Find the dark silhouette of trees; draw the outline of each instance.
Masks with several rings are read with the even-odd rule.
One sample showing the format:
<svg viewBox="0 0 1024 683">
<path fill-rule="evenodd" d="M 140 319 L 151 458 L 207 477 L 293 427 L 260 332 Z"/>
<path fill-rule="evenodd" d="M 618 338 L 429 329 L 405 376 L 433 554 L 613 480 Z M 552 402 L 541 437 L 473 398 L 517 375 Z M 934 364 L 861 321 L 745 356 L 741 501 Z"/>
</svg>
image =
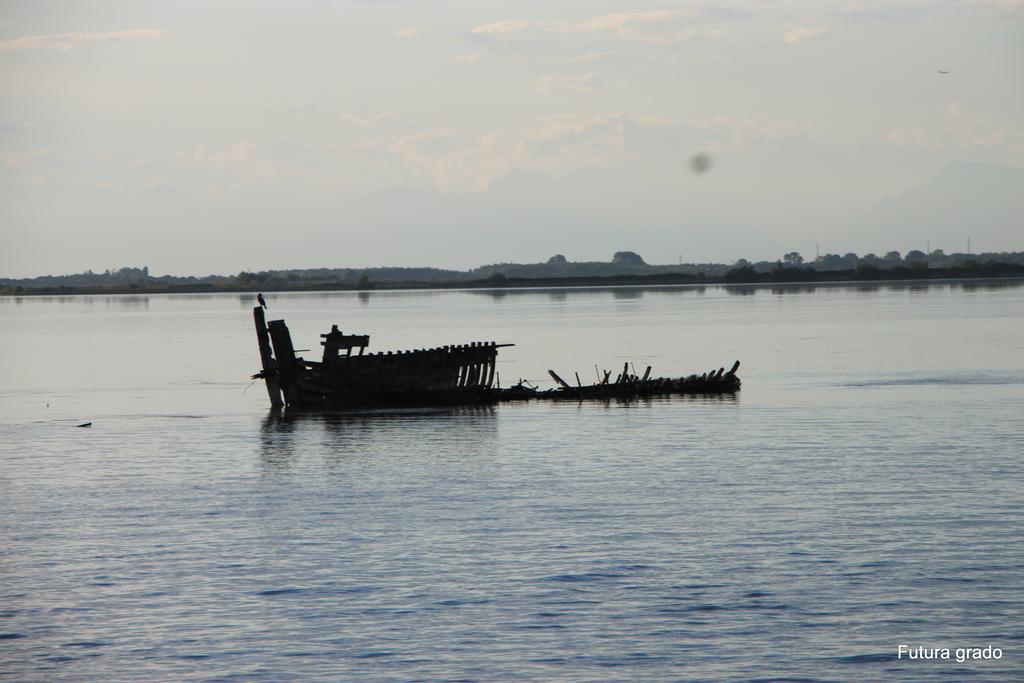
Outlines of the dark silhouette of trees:
<svg viewBox="0 0 1024 683">
<path fill-rule="evenodd" d="M 614 253 L 612 260 L 612 264 L 625 265 L 629 265 L 642 266 L 647 264 L 640 255 L 631 251 L 622 251 Z"/>
<path fill-rule="evenodd" d="M 843 258 L 837 254 L 827 253 L 826 254 L 817 258 L 815 262 L 815 269 L 820 270 L 838 270 L 843 268 Z"/>
<path fill-rule="evenodd" d="M 781 260 L 751 262 L 743 257 L 731 265 L 720 263 L 648 265 L 635 251 L 616 252 L 612 261 L 570 262 L 560 253 L 541 263 L 497 263 L 465 271 L 421 267 L 321 268 L 260 271 L 241 271 L 236 275 L 180 276 L 151 274 L 148 267 L 126 267 L 96 272 L 89 270 L 76 274 L 0 279 L 0 294 L 139 291 L 298 290 L 329 288 L 369 289 L 396 286 L 518 285 L 519 281 L 540 278 L 577 280 L 615 278 L 620 282 L 662 281 L 683 282 L 695 281 L 756 282 L 812 281 L 946 277 L 1021 277 L 1024 273 L 1024 252 L 948 253 L 936 248 L 929 254 L 913 249 L 903 259 L 897 251 L 888 251 L 883 258 L 873 254 L 824 254 L 808 265 L 797 252 L 786 253 Z"/>
<path fill-rule="evenodd" d="M 746 265 L 740 265 L 738 260 L 737 266 L 729 270 L 723 277 L 724 281 L 730 283 L 744 283 L 757 282 L 759 279 L 759 274 L 747 261 Z M 743 258 L 741 261 L 745 261 Z"/>
<path fill-rule="evenodd" d="M 927 259 L 927 255 L 923 252 L 919 250 L 910 250 L 904 258 L 905 262 L 912 265 L 916 263 L 924 261 Z"/>
</svg>

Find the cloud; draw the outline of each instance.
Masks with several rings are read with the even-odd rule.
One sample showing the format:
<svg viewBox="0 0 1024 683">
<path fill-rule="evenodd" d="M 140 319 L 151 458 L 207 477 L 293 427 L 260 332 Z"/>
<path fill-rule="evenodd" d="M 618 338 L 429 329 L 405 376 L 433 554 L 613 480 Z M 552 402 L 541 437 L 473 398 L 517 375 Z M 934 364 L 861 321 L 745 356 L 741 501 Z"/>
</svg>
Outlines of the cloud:
<svg viewBox="0 0 1024 683">
<path fill-rule="evenodd" d="M 521 31 L 531 26 L 531 22 L 523 20 L 503 20 L 475 27 L 470 31 L 475 34 L 500 34 Z"/>
<path fill-rule="evenodd" d="M 650 128 L 667 127 L 675 125 L 675 121 L 668 117 L 655 114 L 649 114 L 647 115 L 641 115 L 632 117 L 636 124 L 642 128 Z"/>
<path fill-rule="evenodd" d="M 483 192 L 496 180 L 516 170 L 547 173 L 556 175 L 579 169 L 608 167 L 619 157 L 625 147 L 625 131 L 629 120 L 621 114 L 583 115 L 566 114 L 538 119 L 535 124 L 522 129 L 489 131 L 475 137 L 459 138 L 451 127 L 421 132 L 399 139 L 388 148 L 390 152 L 399 157 L 403 166 L 417 174 L 428 177 L 440 192 Z"/>
<path fill-rule="evenodd" d="M 620 37 L 647 40 L 661 40 L 667 37 L 642 31 L 637 25 L 659 24 L 678 17 L 680 13 L 669 9 L 645 12 L 616 12 L 609 14 L 602 14 L 575 24 L 557 24 L 548 26 L 545 30 L 554 33 L 596 33 L 604 31 L 609 31 Z"/>
<path fill-rule="evenodd" d="M 957 101 L 951 101 L 941 110 L 942 122 L 932 128 L 910 127 L 895 129 L 886 134 L 885 142 L 891 146 L 905 148 L 917 147 L 937 150 L 952 149 L 983 151 L 987 150 L 1005 153 L 1010 159 L 1019 160 L 1024 154 L 1024 126 L 1015 121 L 1002 119 L 970 108 Z"/>
<path fill-rule="evenodd" d="M 886 142 L 891 145 L 897 147 L 934 147 L 935 143 L 932 142 L 928 133 L 925 129 L 918 127 L 906 128 L 895 129 L 889 132 L 886 136 Z"/>
<path fill-rule="evenodd" d="M 609 13 L 576 23 L 559 23 L 546 25 L 545 31 L 556 33 L 593 33 L 610 32 L 621 38 L 659 44 L 677 43 L 700 37 L 712 39 L 721 36 L 725 31 L 710 28 L 699 30 L 678 28 L 680 20 L 687 16 L 676 10 L 657 10 L 659 11 Z"/>
<path fill-rule="evenodd" d="M 612 31 L 623 37 L 635 37 L 638 33 L 636 23 L 656 23 L 673 19 L 679 14 L 671 10 L 656 11 L 624 13 L 610 13 L 572 24 L 559 24 L 548 26 L 546 30 L 555 32 L 568 33 L 589 33 L 605 31 Z"/>
<path fill-rule="evenodd" d="M 64 174 L 61 168 L 61 158 L 44 147 L 20 152 L 0 153 L 0 188 L 31 188 L 54 187 L 64 181 Z"/>
<path fill-rule="evenodd" d="M 33 128 L 32 124 L 24 123 L 18 123 L 4 122 L 0 121 L 0 134 L 12 134 Z"/>
<path fill-rule="evenodd" d="M 618 56 L 618 53 L 610 52 L 593 52 L 567 57 L 561 60 L 567 63 L 588 63 Z"/>
<path fill-rule="evenodd" d="M 141 168 L 151 165 L 153 162 L 152 158 L 145 156 L 128 156 L 109 153 L 100 153 L 95 158 L 95 162 L 117 164 L 133 168 Z"/>
<path fill-rule="evenodd" d="M 974 110 L 961 104 L 957 101 L 951 101 L 944 109 L 945 122 L 943 128 L 944 135 L 955 145 L 963 149 L 982 148 L 1004 148 L 1012 154 L 1019 155 L 1024 147 L 1024 126 L 1016 122 L 1010 123 Z"/>
<path fill-rule="evenodd" d="M 129 189 L 124 185 L 105 178 L 97 180 L 95 185 L 96 189 L 117 194 L 127 194 Z"/>
<path fill-rule="evenodd" d="M 819 26 L 795 28 L 788 31 L 784 37 L 784 42 L 790 45 L 795 44 L 804 40 L 810 38 L 826 34 L 831 32 L 831 28 L 820 24 Z"/>
<path fill-rule="evenodd" d="M 375 113 L 355 113 L 349 112 L 344 114 L 345 119 L 349 124 L 357 126 L 364 126 L 381 125 L 393 123 L 398 119 L 397 114 L 389 111 Z"/>
<path fill-rule="evenodd" d="M 540 95 L 545 96 L 562 93 L 571 93 L 584 95 L 593 94 L 596 90 L 598 75 L 591 73 L 575 76 L 555 76 L 547 75 L 538 80 L 535 91 Z"/>
<path fill-rule="evenodd" d="M 485 59 L 485 55 L 481 53 L 472 53 L 468 54 L 459 54 L 454 56 L 454 60 L 460 63 L 473 64 L 481 62 Z"/>
<path fill-rule="evenodd" d="M 403 37 L 412 37 L 422 35 L 426 33 L 427 31 L 423 29 L 412 27 L 406 27 L 408 28 L 403 28 L 396 31 L 396 35 Z"/>
<path fill-rule="evenodd" d="M 275 165 L 262 156 L 257 144 L 252 140 L 241 140 L 229 146 L 213 150 L 204 144 L 197 145 L 192 151 L 174 153 L 171 160 L 179 164 L 197 166 L 227 173 L 235 177 L 234 188 L 244 184 L 266 182 L 272 180 L 276 175 Z"/>
<path fill-rule="evenodd" d="M 1024 10 L 1024 0 L 958 0 L 956 5 L 965 10 L 969 14 L 988 18 L 1000 18 L 1014 15 Z"/>
<path fill-rule="evenodd" d="M 0 42 L 0 51 L 14 51 L 40 49 L 48 49 L 65 51 L 78 46 L 107 42 L 166 36 L 168 32 L 152 29 L 133 29 L 121 31 L 101 33 L 79 32 L 25 36 L 10 40 Z"/>
<path fill-rule="evenodd" d="M 387 151 L 398 158 L 403 168 L 431 182 L 438 191 L 445 193 L 485 192 L 496 181 L 516 171 L 546 174 L 553 177 L 564 176 L 581 170 L 619 167 L 631 163 L 648 163 L 651 148 L 669 153 L 683 149 L 702 149 L 708 152 L 732 150 L 762 142 L 792 138 L 815 139 L 814 120 L 789 117 L 746 118 L 724 115 L 706 119 L 677 122 L 663 115 L 607 113 L 602 114 L 564 114 L 538 118 L 523 128 L 490 130 L 476 136 L 463 136 L 451 127 L 424 131 L 400 138 L 387 147 Z"/>
<path fill-rule="evenodd" d="M 729 115 L 722 115 L 711 118 L 687 121 L 685 125 L 689 128 L 708 131 L 724 137 L 709 142 L 707 146 L 710 151 L 739 148 L 760 140 L 774 140 L 797 137 L 813 140 L 816 135 L 816 124 L 812 119 L 793 117 L 750 118 L 741 118 Z"/>
<path fill-rule="evenodd" d="M 47 149 L 43 148 L 39 148 L 28 152 L 20 153 L 6 153 L 0 154 L 0 164 L 9 168 L 17 168 L 35 164 L 40 161 L 48 158 L 50 155 Z"/>
<path fill-rule="evenodd" d="M 712 28 L 697 30 L 689 28 L 683 29 L 679 22 L 690 15 L 674 10 L 658 10 L 642 12 L 618 12 L 601 15 L 577 22 L 533 22 L 519 19 L 498 21 L 474 27 L 471 33 L 480 34 L 504 34 L 529 30 L 563 34 L 589 34 L 610 33 L 620 38 L 659 44 L 679 43 L 697 37 L 714 38 L 722 35 L 724 31 Z"/>
</svg>

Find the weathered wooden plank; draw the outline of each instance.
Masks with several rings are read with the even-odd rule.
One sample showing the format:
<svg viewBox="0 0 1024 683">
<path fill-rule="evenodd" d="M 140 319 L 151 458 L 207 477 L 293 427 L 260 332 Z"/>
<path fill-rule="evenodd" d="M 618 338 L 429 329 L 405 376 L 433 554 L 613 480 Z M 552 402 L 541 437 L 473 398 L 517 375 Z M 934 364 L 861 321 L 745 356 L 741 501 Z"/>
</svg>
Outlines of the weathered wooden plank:
<svg viewBox="0 0 1024 683">
<path fill-rule="evenodd" d="M 253 308 L 255 326 L 261 360 L 263 375 L 270 400 L 273 409 L 278 409 L 283 405 L 276 365 L 272 355 L 269 337 L 262 306 L 257 306 Z"/>
<path fill-rule="evenodd" d="M 572 387 L 567 383 L 559 376 L 553 370 L 549 369 L 548 372 L 552 379 L 562 387 L 566 389 L 572 389 Z"/>
<path fill-rule="evenodd" d="M 299 406 L 302 402 L 302 396 L 297 385 L 295 373 L 295 354 L 289 331 L 283 320 L 275 320 L 268 323 L 268 329 L 276 361 L 281 390 L 283 394 L 286 405 L 291 406 Z"/>
</svg>

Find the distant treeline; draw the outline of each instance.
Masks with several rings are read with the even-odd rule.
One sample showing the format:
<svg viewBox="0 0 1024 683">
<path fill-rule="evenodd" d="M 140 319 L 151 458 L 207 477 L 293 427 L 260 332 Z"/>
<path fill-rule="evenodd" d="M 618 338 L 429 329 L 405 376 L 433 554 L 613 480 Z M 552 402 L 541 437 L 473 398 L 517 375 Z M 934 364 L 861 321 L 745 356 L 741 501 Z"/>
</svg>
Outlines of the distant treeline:
<svg viewBox="0 0 1024 683">
<path fill-rule="evenodd" d="M 939 249 L 926 253 L 915 249 L 903 255 L 893 250 L 883 255 L 827 254 L 806 262 L 798 252 L 789 252 L 776 261 L 751 262 L 743 258 L 733 263 L 692 263 L 650 266 L 636 252 L 617 252 L 609 262 L 571 262 L 560 254 L 534 264 L 498 263 L 463 271 L 424 267 L 322 268 L 240 272 L 236 275 L 180 276 L 150 274 L 148 267 L 131 268 L 21 279 L 0 278 L 0 294 L 43 293 L 69 293 L 347 289 L 361 290 L 406 287 L 520 286 L 646 283 L 828 281 L 847 279 L 911 279 L 945 277 L 1000 277 L 1024 275 L 1024 252 L 946 253 Z"/>
</svg>

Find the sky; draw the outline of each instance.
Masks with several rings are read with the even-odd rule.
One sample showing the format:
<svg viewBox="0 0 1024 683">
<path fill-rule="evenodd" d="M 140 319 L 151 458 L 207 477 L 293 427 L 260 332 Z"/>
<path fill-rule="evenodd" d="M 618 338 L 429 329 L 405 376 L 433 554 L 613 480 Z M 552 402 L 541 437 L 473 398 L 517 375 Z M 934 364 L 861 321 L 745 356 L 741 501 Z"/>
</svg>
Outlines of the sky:
<svg viewBox="0 0 1024 683">
<path fill-rule="evenodd" d="M 651 263 L 776 259 L 788 251 L 880 253 L 930 246 L 955 252 L 972 233 L 978 250 L 1024 250 L 1024 226 L 1014 216 L 1024 182 L 1024 0 L 621 1 L 491 2 L 485 0 L 53 2 L 0 1 L 0 278 L 148 266 L 153 274 L 223 274 L 277 268 L 399 266 L 471 267 L 496 262 L 537 262 L 559 252 L 572 261 L 609 260 L 616 250 L 635 250 Z M 1004 179 L 1008 193 L 989 193 L 985 218 L 939 228 L 909 209 L 890 227 L 880 215 L 895 202 L 927 201 L 929 184 L 951 165 Z M 712 163 L 700 173 L 692 162 L 698 154 Z"/>
</svg>

